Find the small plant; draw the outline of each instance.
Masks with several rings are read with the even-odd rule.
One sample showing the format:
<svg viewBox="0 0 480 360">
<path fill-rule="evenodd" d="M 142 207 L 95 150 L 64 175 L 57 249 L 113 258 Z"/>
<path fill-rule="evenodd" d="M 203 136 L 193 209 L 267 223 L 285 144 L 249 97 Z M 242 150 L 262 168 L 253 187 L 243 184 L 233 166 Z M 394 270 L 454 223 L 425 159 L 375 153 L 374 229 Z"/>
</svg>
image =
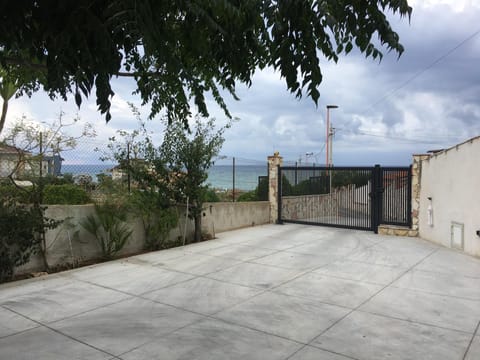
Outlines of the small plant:
<svg viewBox="0 0 480 360">
<path fill-rule="evenodd" d="M 80 224 L 83 228 L 93 235 L 94 235 L 100 247 L 103 259 L 111 259 L 123 248 L 131 236 L 133 232 L 125 223 L 127 216 L 126 208 L 122 205 L 107 202 L 101 205 L 97 204 L 95 206 L 96 216 L 92 215 L 87 216 Z"/>
</svg>

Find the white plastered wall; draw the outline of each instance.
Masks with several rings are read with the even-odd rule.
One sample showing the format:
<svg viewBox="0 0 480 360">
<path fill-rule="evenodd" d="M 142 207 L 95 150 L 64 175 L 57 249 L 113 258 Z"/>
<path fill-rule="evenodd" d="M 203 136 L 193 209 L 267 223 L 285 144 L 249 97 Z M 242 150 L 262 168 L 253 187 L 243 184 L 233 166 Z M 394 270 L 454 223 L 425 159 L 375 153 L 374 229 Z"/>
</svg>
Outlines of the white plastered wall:
<svg viewBox="0 0 480 360">
<path fill-rule="evenodd" d="M 463 226 L 463 251 L 471 255 L 480 257 L 480 238 L 476 232 L 480 230 L 480 137 L 476 137 L 454 147 L 430 156 L 421 163 L 419 223 L 419 235 L 423 238 L 440 244 L 447 247 L 458 247 L 458 241 L 461 234 L 459 230 Z M 452 244 L 452 224 L 456 225 L 454 240 L 458 240 Z M 429 221 L 429 205 L 431 205 L 432 212 L 431 221 Z"/>
</svg>

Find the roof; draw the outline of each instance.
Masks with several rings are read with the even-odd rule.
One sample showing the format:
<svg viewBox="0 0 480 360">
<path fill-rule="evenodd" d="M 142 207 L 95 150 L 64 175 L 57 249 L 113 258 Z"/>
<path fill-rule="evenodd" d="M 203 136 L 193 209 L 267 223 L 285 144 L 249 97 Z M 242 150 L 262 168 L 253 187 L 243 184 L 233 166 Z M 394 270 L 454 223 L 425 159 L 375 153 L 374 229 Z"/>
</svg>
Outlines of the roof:
<svg viewBox="0 0 480 360">
<path fill-rule="evenodd" d="M 13 146 L 5 144 L 0 144 L 0 154 L 13 154 L 26 153 L 23 150 Z"/>
</svg>

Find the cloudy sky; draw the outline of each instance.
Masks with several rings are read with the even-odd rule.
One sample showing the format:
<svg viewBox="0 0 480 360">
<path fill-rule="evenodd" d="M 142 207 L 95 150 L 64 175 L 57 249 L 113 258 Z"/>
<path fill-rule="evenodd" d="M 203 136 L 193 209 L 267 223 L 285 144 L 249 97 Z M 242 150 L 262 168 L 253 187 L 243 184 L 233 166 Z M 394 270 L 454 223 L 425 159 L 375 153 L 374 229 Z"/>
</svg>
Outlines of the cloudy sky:
<svg viewBox="0 0 480 360">
<path fill-rule="evenodd" d="M 256 73 L 251 89 L 240 87 L 238 91 L 241 101 L 227 100 L 231 113 L 241 119 L 227 132 L 222 154 L 232 157 L 264 161 L 267 156 L 278 150 L 285 159 L 291 161 L 299 160 L 323 164 L 325 160 L 325 120 L 327 103 L 340 106 L 330 113 L 335 132 L 333 147 L 333 160 L 335 165 L 409 165 L 412 153 L 423 153 L 428 150 L 448 147 L 480 134 L 480 0 L 409 0 L 414 9 L 411 20 L 392 17 L 392 26 L 398 32 L 405 51 L 399 60 L 395 54 L 386 54 L 380 63 L 353 52 L 340 58 L 338 64 L 322 62 L 324 80 L 320 88 L 321 96 L 318 109 L 309 98 L 298 100 L 288 92 L 278 74 L 268 70 Z M 139 104 L 140 100 L 131 94 L 135 87 L 128 79 L 114 81 L 113 118 L 107 125 L 97 111 L 94 100 L 83 104 L 79 114 L 82 120 L 95 124 L 98 135 L 95 139 L 89 139 L 82 148 L 85 154 L 69 161 L 93 156 L 86 150 L 106 143 L 106 139 L 118 129 L 132 129 L 137 125 L 128 108 L 127 101 Z M 61 110 L 72 118 L 77 111 L 74 102 L 50 101 L 42 92 L 31 97 L 11 100 L 7 126 L 23 114 L 30 119 L 52 121 Z M 209 111 L 221 124 L 226 116 L 211 102 Z M 162 124 L 154 119 L 148 126 L 161 137 Z M 142 111 L 148 115 L 148 108 Z"/>
</svg>

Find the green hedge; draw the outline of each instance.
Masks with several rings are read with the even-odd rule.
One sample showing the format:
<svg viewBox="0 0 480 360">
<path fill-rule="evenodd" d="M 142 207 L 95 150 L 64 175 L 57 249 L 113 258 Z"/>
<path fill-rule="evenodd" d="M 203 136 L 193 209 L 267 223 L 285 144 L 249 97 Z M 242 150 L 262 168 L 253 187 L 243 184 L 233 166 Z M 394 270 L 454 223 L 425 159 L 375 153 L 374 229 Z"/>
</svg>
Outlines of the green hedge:
<svg viewBox="0 0 480 360">
<path fill-rule="evenodd" d="M 74 205 L 85 204 L 91 202 L 90 198 L 85 190 L 84 190 L 78 186 L 69 184 L 64 184 L 62 185 L 49 185 L 45 186 L 43 203 L 47 205 L 59 204 L 66 205 Z"/>
</svg>

